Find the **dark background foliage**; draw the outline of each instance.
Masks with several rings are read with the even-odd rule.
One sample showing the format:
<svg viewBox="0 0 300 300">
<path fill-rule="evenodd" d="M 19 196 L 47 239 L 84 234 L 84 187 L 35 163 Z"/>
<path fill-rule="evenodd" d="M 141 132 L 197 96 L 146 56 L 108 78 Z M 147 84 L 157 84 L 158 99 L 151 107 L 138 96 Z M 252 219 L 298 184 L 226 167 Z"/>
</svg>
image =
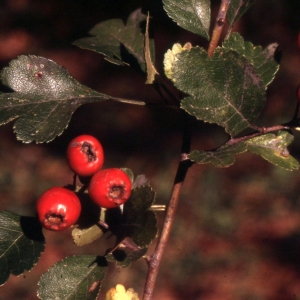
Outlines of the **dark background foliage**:
<svg viewBox="0 0 300 300">
<path fill-rule="evenodd" d="M 283 300 L 300 299 L 300 200 L 299 171 L 291 172 L 275 167 L 252 154 L 237 155 L 236 163 L 228 169 L 217 169 L 208 165 L 195 166 L 188 172 L 174 228 L 158 279 L 154 298 L 167 300 L 184 299 L 218 300 L 245 299 Z M 67 130 L 58 138 L 47 144 L 23 144 L 15 139 L 13 132 L 13 123 L 0 127 L 0 208 L 24 215 L 34 215 L 36 198 L 49 186 L 70 184 L 73 176 L 64 159 L 65 149 L 71 138 L 82 133 L 93 134 L 102 141 L 106 155 L 105 167 L 129 167 L 137 174 L 146 174 L 157 194 L 157 203 L 162 204 L 167 201 L 175 172 L 180 148 L 181 122 L 178 110 L 152 105 L 143 107 L 111 102 L 83 105 L 75 113 Z M 164 13 L 161 1 L 113 1 L 109 0 L 69 1 L 8 0 L 0 2 L 0 67 L 4 67 L 11 60 L 22 54 L 32 54 L 46 57 L 67 68 L 76 79 L 98 91 L 114 96 L 145 101 L 149 103 L 159 103 L 163 100 L 153 87 L 144 85 L 144 75 L 125 67 L 119 67 L 105 62 L 101 56 L 71 45 L 76 39 L 87 36 L 88 30 L 99 22 L 112 18 L 126 18 L 135 8 L 142 7 L 151 14 L 151 33 L 156 43 L 156 68 L 163 75 L 162 62 L 164 53 L 176 42 L 197 44 L 206 47 L 208 43 L 204 39 L 177 27 Z M 300 81 L 300 50 L 297 45 L 297 35 L 300 28 L 300 1 L 286 0 L 257 1 L 234 28 L 253 43 L 265 46 L 276 41 L 282 50 L 281 68 L 267 92 L 268 97 L 266 106 L 258 121 L 260 125 L 267 126 L 286 122 L 292 117 L 296 103 L 296 88 Z M 38 299 L 35 295 L 39 276 L 56 262 L 67 255 L 104 253 L 103 245 L 96 242 L 86 247 L 77 247 L 73 245 L 70 232 L 60 233 L 45 232 L 47 246 L 40 262 L 33 270 L 18 277 L 11 276 L 8 282 L 0 288 L 0 300 L 13 299 Z M 119 270 L 112 267 L 103 285 L 104 291 L 119 282 L 142 293 L 147 265 L 140 260 L 126 270 Z M 193 125 L 193 149 L 210 149 L 227 140 L 222 128 L 195 121 Z M 295 131 L 295 140 L 289 151 L 300 160 L 300 135 Z M 213 6 L 212 15 L 216 16 L 219 1 L 212 1 Z M 1 91 L 8 90 L 2 85 Z M 159 213 L 160 221 L 164 213 Z M 166 84 L 174 91 L 171 84 Z"/>
</svg>

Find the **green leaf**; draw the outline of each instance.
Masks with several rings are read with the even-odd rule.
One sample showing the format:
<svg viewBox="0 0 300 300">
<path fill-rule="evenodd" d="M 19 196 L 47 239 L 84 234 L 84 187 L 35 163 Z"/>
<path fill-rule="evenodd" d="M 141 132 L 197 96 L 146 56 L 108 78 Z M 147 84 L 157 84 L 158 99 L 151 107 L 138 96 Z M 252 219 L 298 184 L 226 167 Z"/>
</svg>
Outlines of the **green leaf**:
<svg viewBox="0 0 300 300">
<path fill-rule="evenodd" d="M 139 247 L 143 248 L 148 247 L 151 242 L 156 238 L 158 232 L 157 223 L 157 219 L 156 215 L 153 211 L 149 210 L 147 210 L 143 215 L 139 215 L 136 217 L 134 222 L 130 224 L 126 224 L 131 228 L 131 233 L 130 235 L 133 240 Z"/>
<path fill-rule="evenodd" d="M 265 159 L 273 164 L 288 170 L 294 170 L 299 168 L 299 164 L 297 160 L 290 155 L 287 147 L 293 140 L 293 135 L 292 135 L 286 131 L 281 131 L 276 134 L 270 133 L 254 138 L 246 142 L 248 150 L 261 156 Z"/>
<path fill-rule="evenodd" d="M 176 87 L 190 96 L 183 99 L 181 105 L 182 109 L 199 119 L 207 122 L 216 123 L 224 127 L 228 133 L 232 136 L 237 134 L 247 127 L 251 127 L 253 122 L 258 116 L 265 102 L 265 90 L 264 85 L 255 68 L 245 58 L 235 51 L 229 51 L 221 48 L 217 48 L 212 58 L 209 58 L 206 51 L 203 48 L 196 47 L 189 49 L 184 48 L 173 56 L 169 54 L 165 56 L 165 67 L 169 67 L 168 75 L 173 81 Z"/>
<path fill-rule="evenodd" d="M 131 237 L 135 244 L 141 248 L 146 248 L 153 240 L 157 235 L 158 230 L 157 227 L 157 219 L 156 214 L 152 211 L 150 209 L 155 197 L 155 194 L 152 189 L 148 184 L 144 186 L 139 186 L 133 189 L 132 194 L 129 201 L 125 203 L 123 216 L 126 223 L 125 224 L 127 232 L 126 236 Z M 137 177 L 137 179 L 141 180 L 141 177 Z"/>
<path fill-rule="evenodd" d="M 246 12 L 253 3 L 256 0 L 231 0 L 230 3 L 227 14 L 227 19 L 229 24 L 229 28 L 233 28 L 232 27 L 237 20 Z"/>
<path fill-rule="evenodd" d="M 136 213 L 137 214 L 145 211 L 151 208 L 152 203 L 153 204 L 155 197 L 155 193 L 152 189 L 149 184 L 145 185 L 138 185 L 136 182 L 142 181 L 143 182 L 147 180 L 144 175 L 138 175 L 134 184 L 135 188 L 132 191 L 132 193 L 129 201 L 125 203 L 124 208 L 124 209 L 129 210 L 132 214 Z"/>
<path fill-rule="evenodd" d="M 17 118 L 18 118 L 14 125 L 14 129 L 17 134 L 17 138 L 27 143 L 35 140 L 38 143 L 51 141 L 67 127 L 72 114 L 80 105 L 87 103 L 112 99 L 110 96 L 96 92 L 81 84 L 77 81 L 68 73 L 66 69 L 58 65 L 54 62 L 43 57 L 31 56 L 20 56 L 18 59 L 11 61 L 9 67 L 4 68 L 1 73 L 2 82 L 16 92 L 10 93 L 0 93 L 0 126 Z"/>
<path fill-rule="evenodd" d="M 276 49 L 278 45 L 275 43 L 271 44 L 263 50 L 261 46 L 255 46 L 250 42 L 246 41 L 237 33 L 232 33 L 228 39 L 224 41 L 222 47 L 231 50 L 235 51 L 246 58 L 256 69 L 258 74 L 263 81 L 266 88 L 273 80 L 275 75 L 279 69 L 279 66 L 274 59 L 274 54 Z"/>
<path fill-rule="evenodd" d="M 136 58 L 142 70 L 145 71 L 144 40 L 144 36 L 141 30 L 141 24 L 146 18 L 140 8 L 136 10 L 129 16 L 125 26 L 121 19 L 113 19 L 102 22 L 93 27 L 88 33 L 94 36 L 77 40 L 73 44 L 81 48 L 90 50 L 104 55 L 106 60 L 119 65 L 129 64 L 122 60 L 121 48 L 121 44 L 126 48 L 128 52 Z M 154 44 L 153 40 L 151 40 L 151 44 Z"/>
<path fill-rule="evenodd" d="M 180 26 L 185 29 L 209 39 L 210 15 L 211 17 L 210 0 L 184 0 L 180 1 L 176 0 L 163 0 L 164 8 L 168 15 Z"/>
<path fill-rule="evenodd" d="M 293 135 L 292 135 L 286 131 L 280 131 L 276 134 L 270 133 L 259 136 L 237 144 L 233 144 L 227 143 L 213 151 L 200 151 L 194 150 L 188 155 L 189 159 L 200 164 L 210 163 L 217 167 L 227 167 L 233 164 L 235 160 L 233 155 L 242 153 L 248 151 L 255 153 L 275 165 L 288 170 L 294 170 L 299 168 L 299 164 L 297 160 L 289 154 L 287 147 L 293 140 Z"/>
<path fill-rule="evenodd" d="M 247 147 L 245 143 L 241 143 L 234 145 L 230 145 L 226 144 L 215 151 L 199 151 L 195 150 L 191 152 L 188 156 L 190 160 L 200 164 L 203 164 L 210 163 L 216 167 L 228 167 L 234 163 L 235 161 L 233 155 L 242 153 L 247 151 Z"/>
<path fill-rule="evenodd" d="M 4 211 L 0 213 L 0 285 L 4 284 L 7 280 L 10 274 L 16 275 L 20 275 L 26 270 L 31 270 L 38 260 L 41 254 L 44 250 L 44 244 L 45 244 L 41 226 L 37 219 L 32 217 L 21 217 L 12 213 Z"/>
<path fill-rule="evenodd" d="M 102 281 L 105 276 L 107 268 L 107 263 L 104 258 L 87 255 L 83 255 L 81 256 L 71 256 L 64 259 L 53 266 L 45 273 L 40 278 L 38 292 L 38 297 L 43 300 L 50 299 L 63 300 L 67 299 L 72 300 L 78 299 L 93 300 L 97 299 L 100 289 Z"/>
</svg>

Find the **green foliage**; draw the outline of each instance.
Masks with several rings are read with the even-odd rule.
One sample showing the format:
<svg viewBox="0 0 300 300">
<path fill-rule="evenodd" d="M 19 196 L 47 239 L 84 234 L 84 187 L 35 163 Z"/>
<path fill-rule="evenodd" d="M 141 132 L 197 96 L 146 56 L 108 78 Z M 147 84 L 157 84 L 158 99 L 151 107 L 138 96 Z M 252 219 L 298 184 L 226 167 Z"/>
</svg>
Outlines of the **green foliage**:
<svg viewBox="0 0 300 300">
<path fill-rule="evenodd" d="M 126 202 L 124 206 L 124 217 L 127 235 L 132 238 L 136 245 L 142 248 L 147 247 L 153 240 L 156 237 L 158 229 L 157 228 L 157 218 L 155 213 L 150 209 L 155 197 L 155 193 L 149 185 L 143 186 L 138 186 L 134 188 L 131 196 L 130 201 Z"/>
<path fill-rule="evenodd" d="M 194 150 L 187 156 L 191 161 L 201 164 L 210 163 L 217 167 L 228 167 L 234 163 L 235 155 L 249 151 L 259 155 L 273 164 L 288 170 L 299 169 L 299 164 L 289 153 L 287 147 L 293 140 L 292 134 L 286 131 L 280 131 L 276 134 L 260 132 L 254 124 L 265 103 L 266 88 L 273 80 L 279 68 L 273 57 L 277 44 L 272 44 L 264 49 L 244 40 L 237 32 L 227 36 L 221 47 L 216 48 L 212 57 L 208 57 L 207 51 L 203 48 L 186 43 L 183 47 L 177 43 L 165 55 L 164 63 L 165 74 L 184 95 L 180 105 L 182 109 L 199 120 L 217 124 L 223 127 L 231 137 L 227 143 L 212 151 Z M 80 222 L 72 232 L 74 243 L 78 246 L 85 245 L 103 237 L 108 230 L 116 239 L 115 247 L 106 251 L 105 257 L 84 255 L 68 257 L 54 265 L 41 278 L 39 282 L 38 296 L 42 299 L 96 299 L 107 270 L 107 262 L 114 262 L 119 268 L 124 268 L 145 255 L 151 242 L 156 238 L 158 231 L 156 214 L 151 208 L 155 199 L 155 193 L 144 175 L 135 176 L 130 169 L 124 168 L 133 183 L 130 200 L 117 209 L 99 209 L 100 215 L 85 228 Z M 18 139 L 28 143 L 34 141 L 38 143 L 49 142 L 62 133 L 67 126 L 74 111 L 82 104 L 107 100 L 126 101 L 93 91 L 75 80 L 64 68 L 45 58 L 34 56 L 21 56 L 1 71 L 1 81 L 14 91 L 7 93 L 0 93 L 0 125 L 15 120 L 14 128 Z M 147 72 L 147 83 L 153 83 L 157 72 L 153 64 L 154 42 L 149 37 L 149 19 L 137 8 L 128 18 L 125 25 L 122 19 L 112 19 L 98 24 L 89 31 L 91 37 L 83 38 L 74 42 L 78 47 L 101 53 L 107 61 L 121 66 L 128 65 L 134 57 L 142 71 Z M 35 218 L 25 218 L 4 211 L 0 216 L 0 284 L 5 283 L 10 274 L 19 275 L 33 267 L 44 249 L 44 240 L 40 226 Z M 163 0 L 164 8 L 168 15 L 180 26 L 209 40 L 210 19 L 211 11 L 209 0 Z M 230 31 L 233 25 L 250 7 L 254 0 L 231 0 L 227 16 Z M 250 128 L 258 131 L 250 138 L 233 138 L 244 130 Z M 80 188 L 81 200 L 90 200 L 86 191 L 82 194 Z"/>
<path fill-rule="evenodd" d="M 14 129 L 17 134 L 17 138 L 22 141 L 28 143 L 35 140 L 37 143 L 48 142 L 54 139 L 56 136 L 61 134 L 68 125 L 71 115 L 80 105 L 91 102 L 108 100 L 113 98 L 107 95 L 96 92 L 81 84 L 77 81 L 68 73 L 66 69 L 58 65 L 54 62 L 43 57 L 31 56 L 20 56 L 18 59 L 11 61 L 9 67 L 4 68 L 1 73 L 2 83 L 11 88 L 14 92 L 0 94 L 0 126 L 17 118 L 18 118 L 14 125 Z"/>
<path fill-rule="evenodd" d="M 107 266 L 106 260 L 104 258 L 87 255 L 80 256 L 71 256 L 64 259 L 53 266 L 45 273 L 42 276 L 39 282 L 38 297 L 43 300 L 50 299 L 81 299 L 92 300 L 96 299 L 99 293 L 102 281 L 105 277 Z"/>
<path fill-rule="evenodd" d="M 206 51 L 202 48 L 198 47 L 194 47 L 189 50 L 183 50 L 174 56 L 176 57 L 171 63 L 168 57 L 165 58 L 165 65 L 171 64 L 172 73 L 171 77 L 176 87 L 190 96 L 183 99 L 181 103 L 181 107 L 190 114 L 201 120 L 212 123 L 216 123 L 224 127 L 229 134 L 233 136 L 239 133 L 244 129 L 252 126 L 252 122 L 257 118 L 265 102 L 265 90 L 264 85 L 261 79 L 253 65 L 237 52 L 221 48 L 217 48 L 212 58 L 209 58 Z"/>
<path fill-rule="evenodd" d="M 210 0 L 185 0 L 181 1 L 173 0 L 163 0 L 164 8 L 169 16 L 180 26 L 185 29 L 204 37 L 209 40 L 210 15 L 211 15 Z"/>
<path fill-rule="evenodd" d="M 274 55 L 277 45 L 276 43 L 270 45 L 263 50 L 261 46 L 255 46 L 250 42 L 246 41 L 237 33 L 232 33 L 228 39 L 224 41 L 222 47 L 226 49 L 235 51 L 246 58 L 256 69 L 257 72 L 263 81 L 266 87 L 272 82 L 276 74 L 279 69 L 279 66 L 274 59 Z"/>
<path fill-rule="evenodd" d="M 235 145 L 230 145 L 226 144 L 214 151 L 210 151 L 196 150 L 193 151 L 188 155 L 189 159 L 197 163 L 202 164 L 210 163 L 216 167 L 228 167 L 233 164 L 235 160 L 233 155 L 242 153 L 248 150 L 244 143 L 240 143 Z"/>
<path fill-rule="evenodd" d="M 210 163 L 217 167 L 227 167 L 233 164 L 235 162 L 233 155 L 249 151 L 259 155 L 273 164 L 288 170 L 299 169 L 299 162 L 289 154 L 287 147 L 293 140 L 293 135 L 292 135 L 286 131 L 279 131 L 277 135 L 270 133 L 256 137 L 244 142 L 240 142 L 236 144 L 232 144 L 228 143 L 220 147 L 214 151 L 193 151 L 188 155 L 191 160 L 200 164 Z"/>
<path fill-rule="evenodd" d="M 42 232 L 41 227 L 36 218 L 26 217 L 21 217 L 12 213 L 4 211 L 0 213 L 0 285 L 4 284 L 7 280 L 10 274 L 16 275 L 20 275 L 26 270 L 31 270 L 38 260 L 41 254 L 44 250 L 44 238 Z"/>
<path fill-rule="evenodd" d="M 289 154 L 287 147 L 293 140 L 293 135 L 292 135 L 286 131 L 280 131 L 276 134 L 270 133 L 251 139 L 246 142 L 248 150 L 261 156 L 273 164 L 281 167 L 285 169 L 290 170 L 298 169 L 299 165 L 298 161 Z"/>
<path fill-rule="evenodd" d="M 91 50 L 104 55 L 107 61 L 120 65 L 127 65 L 128 61 L 122 59 L 121 46 L 122 44 L 128 52 L 136 58 L 142 70 L 146 72 L 146 62 L 144 52 L 144 36 L 141 30 L 141 22 L 146 21 L 146 16 L 141 13 L 141 9 L 138 9 L 129 16 L 125 26 L 121 19 L 113 19 L 102 22 L 93 27 L 88 33 L 94 37 L 83 38 L 76 41 L 73 44 L 81 48 Z M 153 53 L 154 47 L 154 41 L 150 39 L 149 43 Z"/>
</svg>

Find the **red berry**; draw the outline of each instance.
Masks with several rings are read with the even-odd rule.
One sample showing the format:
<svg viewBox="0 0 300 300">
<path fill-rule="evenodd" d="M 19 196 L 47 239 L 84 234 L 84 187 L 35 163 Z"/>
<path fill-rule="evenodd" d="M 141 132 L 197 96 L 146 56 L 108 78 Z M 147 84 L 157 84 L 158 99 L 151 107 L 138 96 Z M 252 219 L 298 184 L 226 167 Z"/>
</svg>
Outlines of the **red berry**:
<svg viewBox="0 0 300 300">
<path fill-rule="evenodd" d="M 92 136 L 88 135 L 80 135 L 73 139 L 69 144 L 67 150 L 67 160 L 70 167 L 76 174 L 83 177 L 87 177 L 92 175 L 98 171 L 102 167 L 104 160 L 104 156 L 103 149 L 100 143 L 97 139 Z"/>
<path fill-rule="evenodd" d="M 114 208 L 119 206 L 124 203 L 129 199 L 131 192 L 131 181 L 129 177 L 125 172 L 120 169 L 116 168 L 111 168 L 109 169 L 101 170 L 94 174 L 91 180 L 88 188 L 90 197 L 96 204 L 102 207 L 107 208 Z"/>
<path fill-rule="evenodd" d="M 37 213 L 39 220 L 44 228 L 56 231 L 61 231 L 66 229 L 75 224 L 78 219 L 80 215 L 81 209 L 81 204 L 79 199 L 75 193 L 65 188 L 61 187 L 52 187 L 41 195 L 36 204 Z"/>
</svg>

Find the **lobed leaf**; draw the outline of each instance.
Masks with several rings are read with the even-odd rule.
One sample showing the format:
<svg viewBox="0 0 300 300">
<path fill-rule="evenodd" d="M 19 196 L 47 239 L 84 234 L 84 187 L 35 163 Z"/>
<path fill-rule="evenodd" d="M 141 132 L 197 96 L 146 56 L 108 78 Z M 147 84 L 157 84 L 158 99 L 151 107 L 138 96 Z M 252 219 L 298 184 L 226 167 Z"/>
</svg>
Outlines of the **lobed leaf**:
<svg viewBox="0 0 300 300">
<path fill-rule="evenodd" d="M 128 52 L 136 58 L 142 70 L 146 71 L 146 64 L 144 52 L 144 36 L 141 30 L 141 22 L 146 21 L 146 16 L 142 13 L 140 8 L 136 10 L 129 16 L 125 25 L 121 19 L 113 19 L 102 22 L 98 24 L 89 31 L 89 34 L 93 37 L 84 38 L 77 40 L 73 44 L 81 48 L 91 50 L 104 55 L 107 61 L 120 65 L 125 65 L 129 63 L 122 59 L 122 53 L 121 44 L 126 48 Z M 150 47 L 154 50 L 154 42 L 152 38 L 149 42 Z"/>
<path fill-rule="evenodd" d="M 230 145 L 226 144 L 215 151 L 201 151 L 195 150 L 191 152 L 188 156 L 190 160 L 200 164 L 203 164 L 210 163 L 216 167 L 228 167 L 233 164 L 235 160 L 233 155 L 242 153 L 247 151 L 247 147 L 245 143 L 241 143 L 234 145 Z"/>
<path fill-rule="evenodd" d="M 229 24 L 229 28 L 233 28 L 232 27 L 236 21 L 237 22 L 242 15 L 246 12 L 253 3 L 256 0 L 231 0 L 230 3 L 227 14 L 227 19 Z"/>
<path fill-rule="evenodd" d="M 188 156 L 190 160 L 200 164 L 210 163 L 217 167 L 227 167 L 233 164 L 235 160 L 233 155 L 249 151 L 254 153 L 269 161 L 270 163 L 288 170 L 294 170 L 299 168 L 299 164 L 297 160 L 289 154 L 287 147 L 293 140 L 293 135 L 292 135 L 286 131 L 280 131 L 276 134 L 270 133 L 259 136 L 237 144 L 226 144 L 213 151 L 202 151 L 194 150 Z"/>
<path fill-rule="evenodd" d="M 158 232 L 157 223 L 157 219 L 156 215 L 153 211 L 149 210 L 148 210 L 143 214 L 137 215 L 134 221 L 135 222 L 128 223 L 127 226 L 130 231 L 130 236 L 133 240 L 139 247 L 144 248 L 148 247 L 151 242 L 156 238 Z"/>
<path fill-rule="evenodd" d="M 157 227 L 157 219 L 156 214 L 152 211 L 150 209 L 155 197 L 155 194 L 152 189 L 149 185 L 140 186 L 134 184 L 135 188 L 133 189 L 132 194 L 129 201 L 125 203 L 124 208 L 123 216 L 124 216 L 126 230 L 127 232 L 126 236 L 131 237 L 134 242 L 138 247 L 142 248 L 146 248 L 153 240 L 157 235 L 158 230 Z M 137 180 L 142 180 L 140 179 L 144 177 L 137 177 Z"/>
<path fill-rule="evenodd" d="M 167 13 L 178 25 L 187 30 L 202 36 L 209 40 L 210 14 L 211 16 L 210 1 L 208 0 L 185 0 L 181 1 L 173 0 L 163 0 L 164 8 Z"/>
<path fill-rule="evenodd" d="M 228 39 L 224 41 L 222 47 L 226 49 L 235 51 L 246 58 L 256 69 L 257 72 L 263 81 L 266 88 L 271 82 L 272 82 L 276 74 L 279 69 L 279 66 L 274 59 L 274 54 L 276 49 L 278 45 L 275 43 L 271 44 L 263 50 L 261 46 L 255 46 L 250 42 L 246 41 L 237 33 L 232 33 Z"/>
<path fill-rule="evenodd" d="M 0 285 L 4 284 L 7 280 L 10 274 L 16 275 L 20 275 L 26 270 L 31 270 L 38 260 L 41 254 L 44 250 L 45 241 L 42 232 L 42 227 L 36 218 L 32 217 L 22 217 L 12 213 L 4 211 L 0 213 Z"/>
<path fill-rule="evenodd" d="M 107 267 L 107 263 L 105 259 L 89 255 L 83 255 L 81 256 L 70 256 L 57 263 L 41 276 L 39 283 L 38 293 L 38 297 L 43 300 L 50 299 L 63 300 L 67 299 L 72 300 L 78 299 L 93 300 L 97 299 L 101 285 L 106 273 Z"/>
<path fill-rule="evenodd" d="M 3 83 L 15 91 L 11 93 L 0 93 L 0 126 L 13 120 L 17 119 L 14 125 L 14 130 L 17 135 L 17 139 L 27 143 L 34 141 L 38 143 L 49 142 L 62 133 L 64 129 L 68 126 L 71 116 L 78 107 L 83 104 L 111 99 L 117 100 L 118 99 L 96 92 L 81 84 L 70 75 L 66 69 L 58 65 L 54 62 L 46 58 L 34 56 L 20 56 L 18 59 L 11 61 L 9 67 L 4 68 L 1 73 L 1 78 Z"/>
<path fill-rule="evenodd" d="M 224 127 L 228 133 L 232 136 L 237 134 L 247 127 L 251 127 L 253 122 L 258 116 L 265 102 L 265 89 L 262 81 L 255 68 L 245 58 L 235 51 L 225 49 L 217 48 L 212 58 L 208 57 L 207 53 L 204 49 L 199 47 L 189 48 L 184 47 L 171 57 L 171 55 L 165 56 L 165 66 L 169 66 L 168 75 L 173 81 L 176 87 L 190 96 L 183 99 L 180 107 L 198 119 L 204 121 L 218 124 Z"/>
<path fill-rule="evenodd" d="M 293 140 L 293 135 L 292 135 L 286 131 L 280 131 L 276 134 L 270 133 L 254 138 L 246 142 L 248 150 L 254 153 L 259 155 L 268 161 L 275 165 L 283 168 L 289 170 L 294 170 L 299 168 L 299 162 L 295 158 L 291 156 L 287 148 L 287 147 Z"/>
</svg>

